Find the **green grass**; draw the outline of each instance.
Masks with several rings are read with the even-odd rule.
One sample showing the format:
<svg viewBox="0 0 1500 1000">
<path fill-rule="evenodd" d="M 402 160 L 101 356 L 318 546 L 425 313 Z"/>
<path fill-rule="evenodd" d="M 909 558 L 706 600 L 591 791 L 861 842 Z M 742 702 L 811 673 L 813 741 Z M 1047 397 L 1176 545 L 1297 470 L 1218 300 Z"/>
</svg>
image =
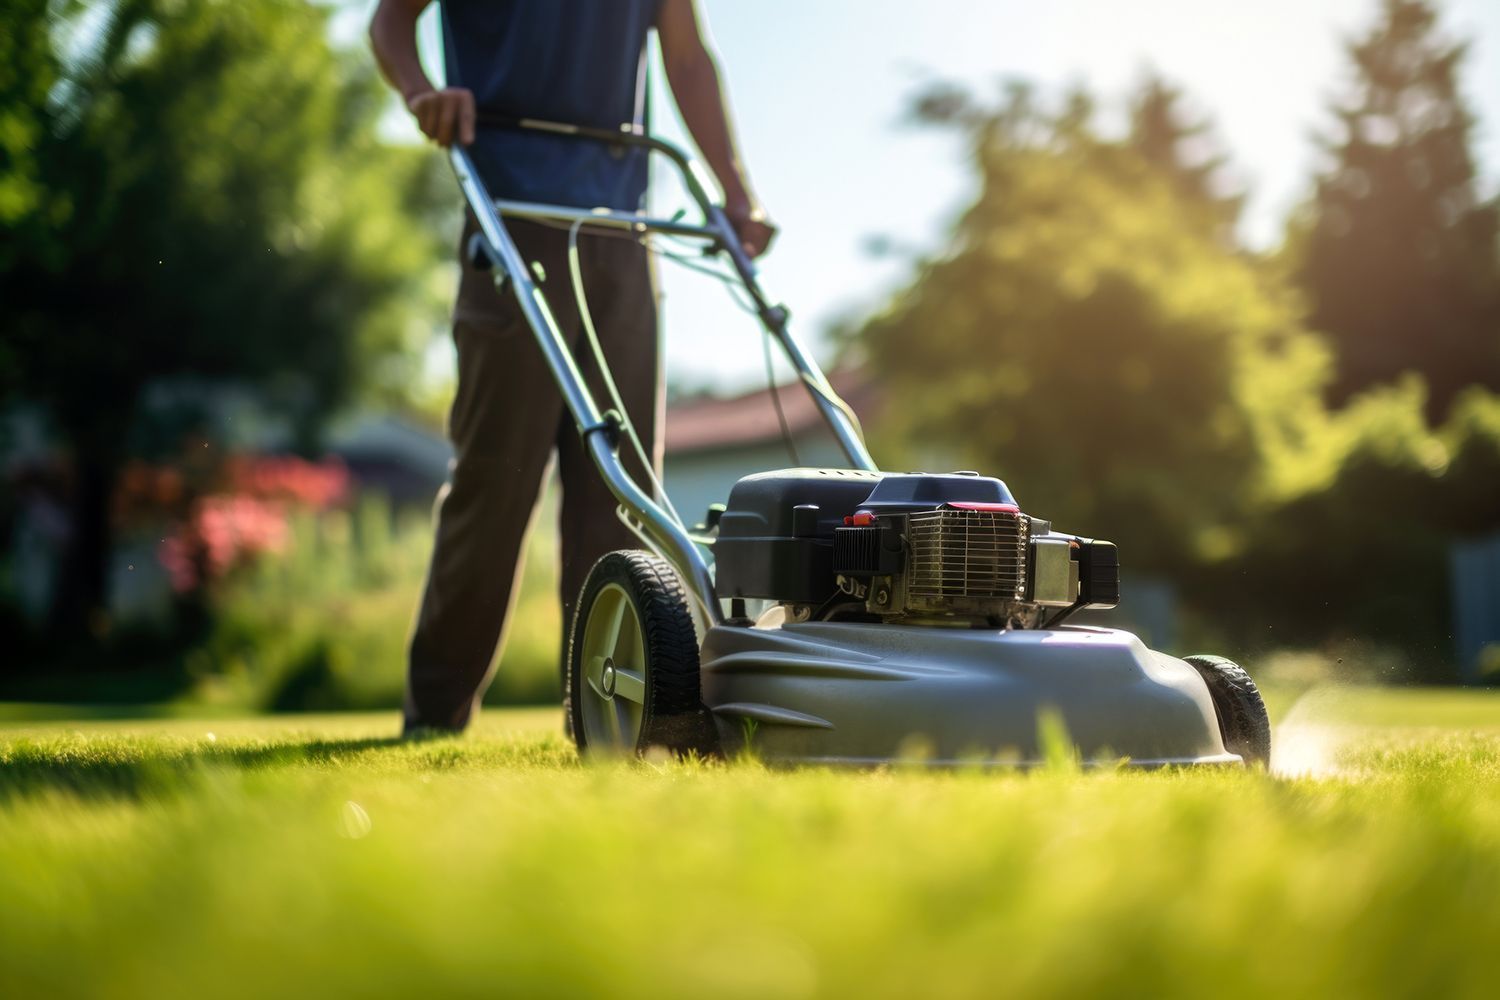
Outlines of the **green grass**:
<svg viewBox="0 0 1500 1000">
<path fill-rule="evenodd" d="M 581 766 L 560 736 L 553 710 L 490 711 L 465 739 L 395 744 L 393 715 L 0 722 L 0 996 L 332 995 L 913 996 L 1492 996 L 1500 972 L 1500 696 L 1480 693 L 1318 688 L 1281 709 L 1282 766 L 1306 778 L 1233 771 L 980 773 L 770 771 L 753 763 Z"/>
</svg>

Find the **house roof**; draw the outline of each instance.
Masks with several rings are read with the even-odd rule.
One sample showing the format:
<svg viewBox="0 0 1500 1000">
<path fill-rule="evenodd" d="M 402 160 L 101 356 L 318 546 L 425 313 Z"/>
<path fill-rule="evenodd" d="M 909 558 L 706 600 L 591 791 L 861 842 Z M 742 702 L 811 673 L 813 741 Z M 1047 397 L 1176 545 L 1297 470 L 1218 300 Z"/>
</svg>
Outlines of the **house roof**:
<svg viewBox="0 0 1500 1000">
<path fill-rule="evenodd" d="M 769 388 L 757 390 L 729 397 L 703 396 L 684 399 L 670 405 L 666 414 L 665 443 L 668 454 L 684 454 L 724 448 L 747 447 L 779 441 L 782 433 Z M 781 404 L 790 433 L 795 438 L 804 436 L 822 426 L 822 417 L 809 392 L 798 382 L 778 386 Z M 830 374 L 829 379 L 838 394 L 864 419 L 878 404 L 878 390 L 863 370 L 844 369 Z"/>
</svg>

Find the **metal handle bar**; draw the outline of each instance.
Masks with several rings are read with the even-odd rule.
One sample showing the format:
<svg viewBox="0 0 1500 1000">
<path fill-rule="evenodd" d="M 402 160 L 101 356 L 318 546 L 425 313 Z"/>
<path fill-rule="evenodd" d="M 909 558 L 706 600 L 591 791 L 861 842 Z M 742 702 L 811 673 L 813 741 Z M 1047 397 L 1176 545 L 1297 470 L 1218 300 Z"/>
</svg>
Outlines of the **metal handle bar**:
<svg viewBox="0 0 1500 1000">
<path fill-rule="evenodd" d="M 728 255 L 766 330 L 778 340 L 854 468 L 876 470 L 850 411 L 833 390 L 820 368 L 787 328 L 785 308 L 771 304 L 758 284 L 754 267 L 721 208 L 710 199 L 695 162 L 679 148 L 638 131 L 614 131 L 484 115 L 479 123 L 577 136 L 586 139 L 641 146 L 664 153 L 682 170 L 690 194 L 704 212 L 705 224 L 693 225 L 611 210 L 590 210 L 523 202 L 497 201 L 489 195 L 467 150 L 456 144 L 449 148 L 449 158 L 460 187 L 477 221 L 498 285 L 508 284 L 537 341 L 584 443 L 611 492 L 646 535 L 680 571 L 712 624 L 723 620 L 707 561 L 683 524 L 642 490 L 626 471 L 616 451 L 618 426 L 602 415 L 579 370 L 572 353 L 528 267 L 502 221 L 503 215 L 701 238 Z"/>
<path fill-rule="evenodd" d="M 587 210 L 547 203 L 537 203 L 500 199 L 495 202 L 503 217 L 569 223 L 581 219 L 586 228 L 606 228 L 632 231 L 637 233 L 656 232 L 693 239 L 700 239 L 712 245 L 718 244 L 722 236 L 718 230 L 702 224 L 685 223 L 680 220 L 649 217 L 636 213 L 599 208 Z M 710 246 L 709 253 L 717 247 Z"/>
<path fill-rule="evenodd" d="M 490 112 L 480 112 L 476 118 L 476 126 L 520 131 L 540 132 L 615 145 L 634 146 L 663 154 L 672 161 L 682 175 L 690 195 L 698 206 L 706 211 L 713 203 L 711 192 L 714 186 L 695 159 L 678 146 L 649 134 L 639 125 L 623 124 L 617 129 L 583 126 L 524 117 L 509 116 Z"/>
<path fill-rule="evenodd" d="M 756 267 L 737 238 L 732 224 L 710 193 L 714 186 L 696 159 L 674 144 L 646 133 L 640 126 L 631 124 L 614 129 L 585 126 L 483 112 L 476 117 L 478 126 L 570 136 L 580 140 L 638 147 L 663 154 L 678 168 L 690 196 L 704 214 L 705 224 L 696 228 L 672 221 L 632 217 L 630 213 L 598 212 L 600 225 L 622 225 L 625 217 L 643 229 L 711 239 L 729 258 L 765 329 L 778 341 L 853 468 L 877 471 L 850 408 L 841 400 L 814 359 L 788 329 L 788 310 L 767 297 L 759 282 Z M 514 202 L 501 202 L 504 214 L 571 222 L 580 218 L 581 210 Z"/>
<path fill-rule="evenodd" d="M 505 276 L 521 311 L 530 325 L 583 441 L 611 492 L 643 525 L 684 577 L 712 624 L 722 619 L 707 562 L 685 528 L 666 512 L 631 479 L 615 449 L 615 426 L 601 415 L 557 323 L 483 185 L 466 150 L 456 144 L 450 148 L 450 159 L 460 186 L 478 222 L 496 270 L 497 285 Z"/>
</svg>

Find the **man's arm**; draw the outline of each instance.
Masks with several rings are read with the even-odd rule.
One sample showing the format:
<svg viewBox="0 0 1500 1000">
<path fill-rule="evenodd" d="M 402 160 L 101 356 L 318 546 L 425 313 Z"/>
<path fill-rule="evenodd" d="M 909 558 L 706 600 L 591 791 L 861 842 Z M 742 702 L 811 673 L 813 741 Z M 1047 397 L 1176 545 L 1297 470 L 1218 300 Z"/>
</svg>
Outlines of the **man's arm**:
<svg viewBox="0 0 1500 1000">
<path fill-rule="evenodd" d="M 445 148 L 456 139 L 467 146 L 474 141 L 475 109 L 472 93 L 462 88 L 436 89 L 421 66 L 416 43 L 416 21 L 431 0 L 380 0 L 369 26 L 370 45 L 383 75 L 401 94 L 423 133 Z"/>
<path fill-rule="evenodd" d="M 704 157 L 725 191 L 725 210 L 750 256 L 758 256 L 766 250 L 777 232 L 753 192 L 738 151 L 714 55 L 705 39 L 695 0 L 662 0 L 657 25 L 666 75 L 682 117 Z"/>
</svg>

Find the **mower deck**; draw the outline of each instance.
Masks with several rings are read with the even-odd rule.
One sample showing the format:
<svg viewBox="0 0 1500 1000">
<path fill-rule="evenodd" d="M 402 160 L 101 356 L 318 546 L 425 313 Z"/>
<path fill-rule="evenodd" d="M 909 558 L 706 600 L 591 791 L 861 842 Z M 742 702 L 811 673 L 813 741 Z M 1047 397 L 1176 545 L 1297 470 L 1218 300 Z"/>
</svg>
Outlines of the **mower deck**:
<svg viewBox="0 0 1500 1000">
<path fill-rule="evenodd" d="M 702 693 L 725 751 L 732 754 L 747 746 L 767 762 L 866 766 L 907 759 L 933 766 L 958 766 L 979 761 L 1025 767 L 1044 760 L 1038 720 L 1054 711 L 1085 762 L 1114 765 L 1123 758 L 1138 766 L 1237 764 L 1242 759 L 1224 748 L 1211 696 L 1196 671 L 1186 662 L 1151 650 L 1129 632 L 1078 626 L 1032 631 L 817 622 L 766 627 L 717 626 L 709 630 L 701 654 Z"/>
</svg>

